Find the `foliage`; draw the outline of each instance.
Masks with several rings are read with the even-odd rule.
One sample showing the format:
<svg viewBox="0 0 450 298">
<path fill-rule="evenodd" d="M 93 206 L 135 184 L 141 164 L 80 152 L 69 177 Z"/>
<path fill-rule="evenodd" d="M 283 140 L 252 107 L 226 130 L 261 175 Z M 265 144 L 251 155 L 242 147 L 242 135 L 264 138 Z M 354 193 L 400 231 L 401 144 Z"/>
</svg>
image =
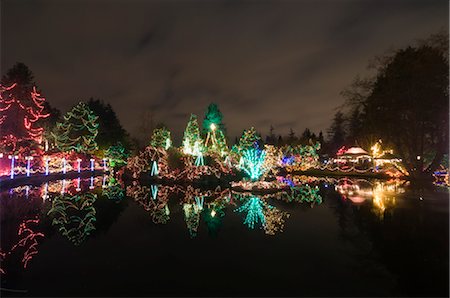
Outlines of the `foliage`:
<svg viewBox="0 0 450 298">
<path fill-rule="evenodd" d="M 91 153 L 98 149 L 96 141 L 96 137 L 98 133 L 98 125 L 97 121 L 98 117 L 93 113 L 85 103 L 81 102 L 75 106 L 64 116 L 64 120 L 62 123 L 58 123 L 55 131 L 53 135 L 55 139 L 57 148 L 62 151 L 65 152 L 72 150 L 81 153 Z"/>
<path fill-rule="evenodd" d="M 240 164 L 240 168 L 249 176 L 251 180 L 255 181 L 261 178 L 265 172 L 264 163 L 266 156 L 266 152 L 255 147 L 251 147 L 243 152 L 243 155 Z"/>
<path fill-rule="evenodd" d="M 112 167 L 121 166 L 126 164 L 126 161 L 129 155 L 127 151 L 124 147 L 120 141 L 116 144 L 111 146 L 107 149 L 105 153 L 105 157 L 109 159 L 109 162 Z"/>
<path fill-rule="evenodd" d="M 198 155 L 202 150 L 203 145 L 203 141 L 201 137 L 197 117 L 195 114 L 191 114 L 190 119 L 185 130 L 183 140 L 183 153 L 190 155 Z"/>
<path fill-rule="evenodd" d="M 128 135 L 126 131 L 122 126 L 115 112 L 110 104 L 105 104 L 102 100 L 90 98 L 87 103 L 88 108 L 93 111 L 94 114 L 98 116 L 98 134 L 96 139 L 99 149 L 105 150 L 111 146 L 119 142 L 122 143 L 125 148 L 129 149 L 131 144 L 130 143 Z"/>
<path fill-rule="evenodd" d="M 214 126 L 216 130 L 220 130 L 225 136 L 225 127 L 222 121 L 223 117 L 223 116 L 218 107 L 215 103 L 211 103 L 207 108 L 207 112 L 206 110 L 205 115 L 202 125 L 204 135 L 212 131 L 211 128 L 211 124 L 214 124 Z"/>
<path fill-rule="evenodd" d="M 414 176 L 427 175 L 431 174 L 448 151 L 449 132 L 448 127 L 448 112 L 449 108 L 448 95 L 448 64 L 447 51 L 441 47 L 448 48 L 448 35 L 441 38 L 447 39 L 447 43 L 424 42 L 419 45 L 398 50 L 390 55 L 378 60 L 376 77 L 359 81 L 366 83 L 353 86 L 343 93 L 353 111 L 357 109 L 361 112 L 359 116 L 360 125 L 358 129 L 361 135 L 365 135 L 372 140 L 380 139 L 401 156 L 409 172 Z"/>
<path fill-rule="evenodd" d="M 155 128 L 153 131 L 152 138 L 151 136 L 150 144 L 154 147 L 162 148 L 166 149 L 170 148 L 172 144 L 171 135 L 170 131 L 165 127 L 160 127 L 162 128 Z"/>
<path fill-rule="evenodd" d="M 32 73 L 24 63 L 18 63 L 12 67 L 2 79 L 0 86 L 0 123 L 1 127 L 0 134 L 0 146 L 3 153 L 19 155 L 28 155 L 37 150 L 42 141 L 43 129 L 44 124 L 43 120 L 50 116 L 45 109 L 45 98 L 43 98 L 33 82 L 33 77 Z"/>
</svg>

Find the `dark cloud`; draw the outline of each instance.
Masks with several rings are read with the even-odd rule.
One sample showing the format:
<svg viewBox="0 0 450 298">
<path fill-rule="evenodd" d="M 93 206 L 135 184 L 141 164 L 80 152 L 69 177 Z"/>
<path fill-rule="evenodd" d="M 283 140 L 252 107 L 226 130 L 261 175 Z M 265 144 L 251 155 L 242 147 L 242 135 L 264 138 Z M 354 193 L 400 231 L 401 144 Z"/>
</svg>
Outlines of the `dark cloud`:
<svg viewBox="0 0 450 298">
<path fill-rule="evenodd" d="M 25 62 L 33 70 L 37 82 L 49 101 L 65 112 L 79 100 L 95 97 L 111 103 L 124 125 L 131 133 L 135 133 L 145 112 L 151 112 L 157 122 L 163 122 L 171 128 L 177 138 L 181 137 L 190 113 L 195 113 L 202 119 L 206 106 L 211 102 L 217 103 L 223 113 L 228 132 L 232 137 L 241 133 L 244 128 L 255 126 L 261 133 L 268 133 L 271 123 L 277 132 L 287 134 L 290 127 L 299 134 L 307 127 L 316 132 L 327 129 L 337 106 L 344 102 L 339 94 L 358 73 L 365 74 L 368 60 L 392 47 L 402 47 L 448 26 L 448 1 L 408 1 L 404 0 L 374 1 L 139 1 L 23 1 L 3 0 L 2 5 L 2 74 L 17 61 Z"/>
</svg>

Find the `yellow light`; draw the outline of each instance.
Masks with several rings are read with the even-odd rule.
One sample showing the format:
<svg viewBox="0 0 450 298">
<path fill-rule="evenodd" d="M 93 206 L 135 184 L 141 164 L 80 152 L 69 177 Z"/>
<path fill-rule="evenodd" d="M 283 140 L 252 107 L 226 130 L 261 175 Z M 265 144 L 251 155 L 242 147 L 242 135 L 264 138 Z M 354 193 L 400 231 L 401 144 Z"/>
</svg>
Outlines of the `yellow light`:
<svg viewBox="0 0 450 298">
<path fill-rule="evenodd" d="M 215 217 L 216 213 L 215 210 L 212 210 L 211 212 L 211 216 L 214 217 Z"/>
<path fill-rule="evenodd" d="M 213 122 L 210 126 L 210 128 L 213 132 L 214 130 L 215 132 L 216 126 Z"/>
</svg>

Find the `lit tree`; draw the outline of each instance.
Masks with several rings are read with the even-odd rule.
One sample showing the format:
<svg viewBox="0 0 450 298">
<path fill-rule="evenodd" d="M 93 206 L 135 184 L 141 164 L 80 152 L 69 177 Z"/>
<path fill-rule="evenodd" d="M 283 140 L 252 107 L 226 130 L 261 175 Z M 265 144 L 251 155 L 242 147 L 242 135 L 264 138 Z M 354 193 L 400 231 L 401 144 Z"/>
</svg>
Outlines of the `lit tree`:
<svg viewBox="0 0 450 298">
<path fill-rule="evenodd" d="M 129 155 L 124 147 L 121 142 L 119 142 L 115 145 L 111 146 L 107 149 L 105 153 L 105 157 L 109 159 L 109 162 L 112 167 L 125 165 L 128 162 L 126 162 Z"/>
<path fill-rule="evenodd" d="M 153 130 L 153 132 L 150 143 L 153 147 L 160 148 L 168 149 L 170 148 L 172 144 L 171 135 L 170 131 L 165 127 L 160 127 L 162 128 L 157 128 Z"/>
<path fill-rule="evenodd" d="M 260 136 L 256 133 L 255 127 L 251 127 L 250 129 L 244 131 L 242 136 L 241 137 L 237 146 L 234 146 L 233 151 L 238 152 L 236 153 L 241 154 L 248 149 L 249 149 L 255 146 L 253 145 L 260 140 Z"/>
<path fill-rule="evenodd" d="M 0 85 L 0 145 L 2 151 L 11 154 L 24 154 L 37 149 L 37 145 L 41 144 L 43 131 L 43 123 L 42 119 L 46 118 L 50 115 L 45 112 L 45 98 L 42 97 L 32 81 L 32 74 L 25 65 L 19 63 L 13 68 L 8 73 L 3 79 Z"/>
<path fill-rule="evenodd" d="M 55 139 L 57 148 L 62 151 L 65 152 L 72 150 L 81 153 L 91 153 L 98 149 L 95 139 L 98 132 L 97 116 L 93 113 L 85 103 L 81 102 L 64 116 L 64 121 L 61 123 L 57 123 L 56 131 L 53 135 Z"/>
<path fill-rule="evenodd" d="M 202 125 L 204 135 L 205 135 L 213 130 L 211 125 L 214 124 L 214 129 L 218 131 L 222 131 L 225 136 L 225 127 L 222 121 L 223 116 L 219 109 L 217 105 L 213 103 L 211 103 L 208 107 L 206 113 L 205 111 L 205 116 Z"/>
<path fill-rule="evenodd" d="M 266 155 L 266 151 L 253 147 L 248 149 L 243 152 L 242 158 L 240 163 L 240 167 L 245 173 L 249 175 L 252 181 L 255 181 L 261 178 L 265 172 L 264 163 Z"/>
<path fill-rule="evenodd" d="M 226 139 L 224 134 L 222 130 L 217 128 L 217 126 L 213 123 L 211 123 L 211 127 L 210 131 L 208 131 L 205 143 L 205 147 L 207 147 L 208 151 L 216 153 L 222 156 L 226 154 L 228 150 L 228 147 L 226 143 Z"/>
<path fill-rule="evenodd" d="M 194 155 L 198 155 L 199 152 L 202 151 L 203 143 L 200 133 L 200 132 L 196 114 L 191 114 L 191 116 L 184 133 L 183 142 L 183 151 L 185 154 Z"/>
</svg>

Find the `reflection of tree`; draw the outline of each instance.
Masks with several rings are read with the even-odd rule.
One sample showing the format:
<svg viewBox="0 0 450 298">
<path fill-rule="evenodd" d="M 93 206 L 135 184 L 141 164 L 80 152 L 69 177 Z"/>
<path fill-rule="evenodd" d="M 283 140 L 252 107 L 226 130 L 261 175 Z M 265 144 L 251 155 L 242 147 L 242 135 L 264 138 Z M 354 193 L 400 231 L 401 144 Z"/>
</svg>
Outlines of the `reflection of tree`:
<svg viewBox="0 0 450 298">
<path fill-rule="evenodd" d="M 320 194 L 319 193 L 319 187 L 317 186 L 313 187 L 307 184 L 306 185 L 302 185 L 291 187 L 290 193 L 287 193 L 286 200 L 289 202 L 293 202 L 291 201 L 303 203 L 304 202 L 310 203 L 312 208 L 315 204 L 320 205 L 322 202 L 322 198 Z"/>
<path fill-rule="evenodd" d="M 121 183 L 113 177 L 110 177 L 110 178 L 106 187 L 104 188 L 103 189 L 102 194 L 111 200 L 120 201 L 125 197 L 125 192 L 123 187 Z"/>
<path fill-rule="evenodd" d="M 41 228 L 40 224 L 39 213 L 42 207 L 42 201 L 40 195 L 41 191 L 39 187 L 25 186 L 20 186 L 9 190 L 5 190 L 0 193 L 0 218 L 1 222 L 0 261 L 0 272 L 3 273 L 10 271 L 3 268 L 9 268 L 4 262 L 11 260 L 18 261 L 16 256 L 20 257 L 20 261 L 25 269 L 29 262 L 38 252 L 38 240 L 44 239 L 44 234 L 39 231 Z"/>
<path fill-rule="evenodd" d="M 93 204 L 96 200 L 96 195 L 89 193 L 84 194 L 68 195 L 61 195 L 53 200 L 52 207 L 47 214 L 53 216 L 53 225 L 58 227 L 60 232 L 76 245 L 80 245 L 95 229 L 94 223 L 96 220 L 96 211 Z"/>
<path fill-rule="evenodd" d="M 283 230 L 285 221 L 284 217 L 289 218 L 289 214 L 276 208 L 272 206 L 268 205 L 265 212 L 265 222 L 264 229 L 266 234 L 270 235 L 274 235 L 278 232 L 283 232 Z"/>
<path fill-rule="evenodd" d="M 19 226 L 17 234 L 19 240 L 11 248 L 8 252 L 4 252 L 0 251 L 0 259 L 1 263 L 9 256 L 19 251 L 23 252 L 23 256 L 21 260 L 23 267 L 26 268 L 29 262 L 38 252 L 38 239 L 44 237 L 43 233 L 35 231 L 40 221 L 37 216 L 33 219 L 24 220 Z M 5 272 L 0 266 L 0 273 L 5 273 Z"/>
<path fill-rule="evenodd" d="M 157 224 L 165 224 L 169 221 L 170 217 L 170 211 L 168 206 L 169 196 L 173 192 L 177 191 L 177 187 L 173 186 L 168 186 L 152 185 L 149 187 L 145 186 L 141 186 L 138 182 L 134 181 L 132 185 L 127 187 L 127 195 L 135 200 L 146 211 L 150 213 L 153 222 Z"/>
<path fill-rule="evenodd" d="M 241 212 L 246 213 L 246 218 L 245 216 L 244 224 L 248 226 L 249 228 L 254 229 L 255 225 L 259 223 L 263 225 L 265 224 L 265 217 L 263 207 L 263 203 L 261 199 L 257 197 L 251 197 L 240 207 L 236 209 L 237 212 Z"/>
<path fill-rule="evenodd" d="M 195 202 L 189 203 L 184 203 L 183 205 L 183 209 L 188 230 L 191 237 L 192 238 L 196 237 L 200 220 L 200 215 L 203 209 L 203 198 L 199 198 L 197 196 Z"/>
<path fill-rule="evenodd" d="M 253 229 L 256 225 L 260 224 L 264 230 L 267 235 L 274 235 L 278 232 L 283 232 L 284 223 L 286 218 L 290 217 L 288 213 L 280 210 L 260 198 L 252 196 L 248 197 L 240 197 L 240 200 L 246 202 L 234 211 L 239 212 L 246 212 L 246 216 L 244 222 L 244 224 L 248 226 L 248 228 Z"/>
</svg>

